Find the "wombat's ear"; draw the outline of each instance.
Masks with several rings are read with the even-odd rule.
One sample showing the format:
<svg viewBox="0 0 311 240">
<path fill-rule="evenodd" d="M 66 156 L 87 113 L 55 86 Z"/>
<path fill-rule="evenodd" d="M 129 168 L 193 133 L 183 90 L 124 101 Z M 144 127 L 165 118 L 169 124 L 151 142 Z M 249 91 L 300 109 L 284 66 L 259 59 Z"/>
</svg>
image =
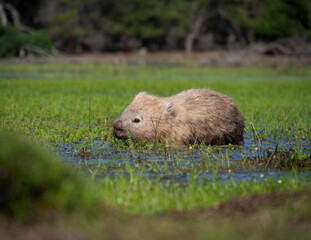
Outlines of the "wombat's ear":
<svg viewBox="0 0 311 240">
<path fill-rule="evenodd" d="M 144 92 L 139 92 L 135 97 L 135 99 L 138 99 L 144 97 L 148 95 L 147 92 L 143 91 Z"/>
<path fill-rule="evenodd" d="M 174 115 L 175 110 L 174 107 L 174 103 L 173 102 L 169 102 L 166 106 L 166 110 L 168 114 L 173 115 Z"/>
</svg>

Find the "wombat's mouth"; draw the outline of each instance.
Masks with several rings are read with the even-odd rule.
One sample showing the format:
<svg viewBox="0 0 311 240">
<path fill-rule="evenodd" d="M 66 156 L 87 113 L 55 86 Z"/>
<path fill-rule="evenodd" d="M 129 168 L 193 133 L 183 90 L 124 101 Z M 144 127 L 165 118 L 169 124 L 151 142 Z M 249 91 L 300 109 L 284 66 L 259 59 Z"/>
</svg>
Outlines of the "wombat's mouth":
<svg viewBox="0 0 311 240">
<path fill-rule="evenodd" d="M 123 128 L 122 123 L 123 122 L 119 119 L 118 119 L 114 122 L 113 127 L 113 133 L 116 138 L 120 139 L 124 139 L 124 140 L 128 138 L 128 136 L 127 131 Z"/>
<path fill-rule="evenodd" d="M 128 135 L 124 132 L 126 131 L 114 129 L 113 132 L 114 136 L 119 139 L 124 140 L 128 139 Z"/>
</svg>

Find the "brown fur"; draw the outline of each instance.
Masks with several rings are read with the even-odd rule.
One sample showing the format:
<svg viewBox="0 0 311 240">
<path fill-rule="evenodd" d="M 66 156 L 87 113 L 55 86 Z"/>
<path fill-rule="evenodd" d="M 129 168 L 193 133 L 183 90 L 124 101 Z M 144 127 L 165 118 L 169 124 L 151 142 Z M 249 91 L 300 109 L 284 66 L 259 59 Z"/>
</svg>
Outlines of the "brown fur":
<svg viewBox="0 0 311 240">
<path fill-rule="evenodd" d="M 130 137 L 135 140 L 145 140 L 148 142 L 164 142 L 168 145 L 175 145 L 200 143 L 211 144 L 240 144 L 243 142 L 244 124 L 244 119 L 233 100 L 227 96 L 208 89 L 191 89 L 170 97 L 164 98 L 150 95 L 145 92 L 140 92 L 114 123 L 114 134 L 117 138 L 124 139 Z"/>
</svg>

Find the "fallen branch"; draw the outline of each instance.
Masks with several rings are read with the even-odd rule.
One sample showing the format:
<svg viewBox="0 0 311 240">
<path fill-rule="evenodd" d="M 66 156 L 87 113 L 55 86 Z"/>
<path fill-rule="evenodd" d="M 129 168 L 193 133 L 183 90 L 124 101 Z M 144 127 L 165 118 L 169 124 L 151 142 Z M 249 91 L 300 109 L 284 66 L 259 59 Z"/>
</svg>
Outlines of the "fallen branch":
<svg viewBox="0 0 311 240">
<path fill-rule="evenodd" d="M 291 55 L 292 53 L 291 49 L 288 48 L 277 43 L 272 43 L 267 45 L 263 52 L 264 55 L 274 56 L 277 55 Z"/>
<path fill-rule="evenodd" d="M 48 50 L 35 46 L 27 44 L 24 44 L 19 50 L 19 57 L 25 57 L 27 53 L 27 52 L 31 52 L 37 55 L 42 56 L 49 56 L 50 54 L 50 52 Z"/>
<path fill-rule="evenodd" d="M 2 26 L 5 26 L 3 27 L 7 26 L 8 22 L 8 21 L 4 8 L 4 4 L 2 3 L 0 3 L 0 15 Z"/>
<path fill-rule="evenodd" d="M 22 24 L 20 21 L 19 13 L 14 7 L 14 6 L 8 3 L 6 4 L 4 4 L 4 8 L 8 10 L 9 11 L 11 15 L 13 20 L 13 24 L 19 29 L 26 32 L 33 33 L 34 31 L 33 29 L 27 26 Z"/>
</svg>

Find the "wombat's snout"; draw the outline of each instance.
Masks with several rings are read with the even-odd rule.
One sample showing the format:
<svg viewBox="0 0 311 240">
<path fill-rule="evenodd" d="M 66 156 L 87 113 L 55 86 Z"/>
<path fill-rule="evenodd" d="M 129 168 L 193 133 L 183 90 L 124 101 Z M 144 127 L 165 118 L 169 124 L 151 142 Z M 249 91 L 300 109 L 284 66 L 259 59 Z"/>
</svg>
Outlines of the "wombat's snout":
<svg viewBox="0 0 311 240">
<path fill-rule="evenodd" d="M 121 138 L 123 134 L 121 134 L 125 131 L 124 130 L 122 127 L 122 121 L 118 119 L 118 120 L 115 121 L 113 125 L 113 131 L 114 135 L 118 138 Z"/>
<path fill-rule="evenodd" d="M 120 120 L 116 120 L 113 125 L 114 129 L 114 131 L 122 131 L 123 130 L 122 127 L 122 121 Z"/>
</svg>

